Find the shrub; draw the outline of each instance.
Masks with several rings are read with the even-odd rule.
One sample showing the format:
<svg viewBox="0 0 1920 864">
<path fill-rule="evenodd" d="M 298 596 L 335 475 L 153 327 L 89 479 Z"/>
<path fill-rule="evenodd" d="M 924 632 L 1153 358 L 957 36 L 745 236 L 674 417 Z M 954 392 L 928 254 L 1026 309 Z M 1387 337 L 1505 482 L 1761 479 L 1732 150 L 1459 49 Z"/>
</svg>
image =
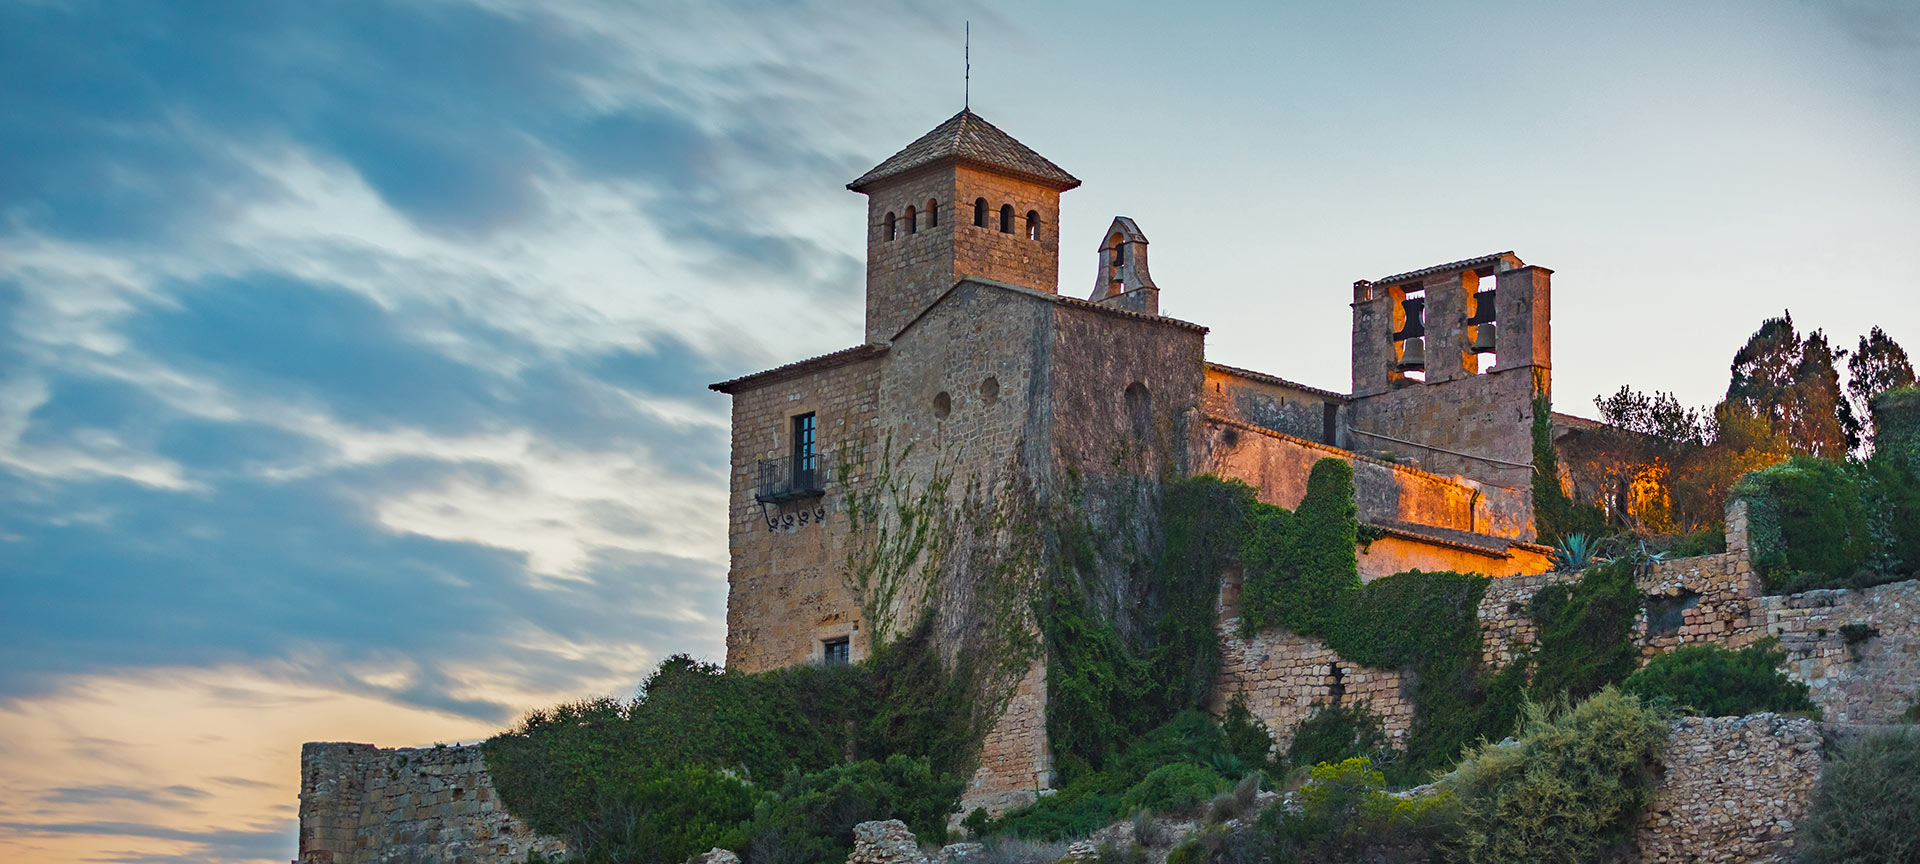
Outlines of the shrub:
<svg viewBox="0 0 1920 864">
<path fill-rule="evenodd" d="M 1461 828 L 1449 842 L 1457 856 L 1468 862 L 1563 862 L 1599 860 L 1629 837 L 1634 820 L 1655 789 L 1655 770 L 1669 731 L 1665 715 L 1631 696 L 1610 687 L 1572 708 L 1553 711 L 1539 704 L 1526 705 L 1524 727 L 1516 744 L 1483 744 L 1462 761 L 1446 785 L 1459 797 Z"/>
<path fill-rule="evenodd" d="M 1749 502 L 1749 524 L 1753 559 L 1770 593 L 1795 593 L 1818 588 L 1858 587 L 1856 578 L 1872 549 L 1867 511 L 1861 495 L 1863 475 L 1858 464 L 1802 456 L 1746 474 L 1736 485 L 1733 493 Z"/>
<path fill-rule="evenodd" d="M 599 818 L 579 825 L 568 840 L 572 849 L 581 850 L 575 861 L 579 864 L 606 864 L 631 861 L 681 861 L 712 848 L 741 849 L 760 794 L 734 778 L 697 768 L 690 768 L 659 775 L 601 803 Z"/>
<path fill-rule="evenodd" d="M 1259 859 L 1279 862 L 1407 862 L 1427 860 L 1454 820 L 1452 796 L 1445 792 L 1406 799 L 1385 793 L 1385 776 L 1362 757 L 1312 768 L 1310 781 L 1296 793 L 1297 808 L 1278 805 L 1263 812 L 1255 830 L 1263 852 Z"/>
<path fill-rule="evenodd" d="M 1903 730 L 1872 736 L 1842 750 L 1839 758 L 1827 764 L 1813 795 L 1806 820 L 1800 826 L 1801 856 L 1812 864 L 1879 864 L 1915 864 L 1920 861 L 1920 783 L 1920 733 Z"/>
<path fill-rule="evenodd" d="M 1154 770 L 1127 790 L 1120 803 L 1123 812 L 1146 810 L 1157 812 L 1181 811 L 1196 807 L 1227 788 L 1230 782 L 1210 768 L 1188 763 L 1172 763 Z"/>
<path fill-rule="evenodd" d="M 1320 706 L 1304 721 L 1297 726 L 1287 753 L 1288 765 L 1304 767 L 1327 763 L 1339 763 L 1357 757 L 1362 757 L 1386 747 L 1387 741 L 1381 720 L 1364 705 L 1350 707 Z"/>
<path fill-rule="evenodd" d="M 776 795 L 762 801 L 755 812 L 745 856 L 749 864 L 814 864 L 843 861 L 853 846 L 853 828 L 861 822 L 900 818 L 921 841 L 937 844 L 945 843 L 947 818 L 965 783 L 935 775 L 926 760 L 895 755 L 882 762 L 867 761 L 837 766 L 809 774 L 790 773 Z"/>
<path fill-rule="evenodd" d="M 1272 761 L 1274 744 L 1269 730 L 1265 724 L 1251 712 L 1242 694 L 1236 693 L 1230 702 L 1220 724 L 1227 752 L 1239 760 L 1247 770 L 1266 766 Z"/>
<path fill-rule="evenodd" d="M 1779 669 L 1787 654 L 1777 648 L 1778 638 L 1769 638 L 1733 652 L 1717 645 L 1685 645 L 1657 657 L 1625 680 L 1621 689 L 1645 701 L 1666 700 L 1679 709 L 1705 716 L 1738 716 L 1760 712 L 1817 712 L 1806 685 L 1791 680 Z"/>
</svg>

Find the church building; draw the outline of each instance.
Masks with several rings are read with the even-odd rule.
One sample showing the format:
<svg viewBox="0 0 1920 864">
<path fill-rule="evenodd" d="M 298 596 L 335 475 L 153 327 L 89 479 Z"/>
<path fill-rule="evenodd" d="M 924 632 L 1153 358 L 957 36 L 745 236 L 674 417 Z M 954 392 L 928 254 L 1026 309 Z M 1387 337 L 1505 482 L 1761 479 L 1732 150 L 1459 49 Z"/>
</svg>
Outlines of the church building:
<svg viewBox="0 0 1920 864">
<path fill-rule="evenodd" d="M 1505 576 L 1550 570 L 1549 550 L 1536 544 L 1531 493 L 1535 398 L 1550 388 L 1550 271 L 1504 251 L 1382 276 L 1287 302 L 1349 302 L 1353 313 L 1350 391 L 1337 393 L 1206 360 L 1206 326 L 1163 316 L 1142 228 L 1124 215 L 1082 248 L 1100 260 L 1091 292 L 1065 296 L 1058 286 L 1060 197 L 1081 181 L 980 117 L 965 109 L 847 185 L 868 198 L 865 339 L 859 345 L 712 385 L 732 397 L 727 666 L 750 672 L 794 664 L 858 662 L 889 634 L 849 569 L 887 523 L 857 516 L 857 502 L 934 484 L 949 498 L 1060 494 L 1069 482 L 1097 489 L 1103 475 L 1213 474 L 1250 483 L 1265 503 L 1296 507 L 1313 463 L 1330 456 L 1352 464 L 1359 518 L 1377 537 L 1358 554 L 1363 579 L 1419 568 Z M 1022 681 L 988 740 L 966 806 L 1014 801 L 1049 782 L 1043 662 Z M 897 613 L 930 597 L 886 597 Z"/>
</svg>

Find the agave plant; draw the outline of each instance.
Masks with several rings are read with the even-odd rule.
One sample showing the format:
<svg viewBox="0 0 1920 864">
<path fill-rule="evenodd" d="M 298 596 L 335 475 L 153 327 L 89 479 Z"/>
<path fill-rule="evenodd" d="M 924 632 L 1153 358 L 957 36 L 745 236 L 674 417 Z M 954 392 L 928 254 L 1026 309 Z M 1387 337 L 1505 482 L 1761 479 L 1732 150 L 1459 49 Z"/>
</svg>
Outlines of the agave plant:
<svg viewBox="0 0 1920 864">
<path fill-rule="evenodd" d="M 1555 570 L 1561 572 L 1576 572 L 1591 566 L 1598 560 L 1598 543 L 1584 534 L 1575 533 L 1566 536 L 1555 544 L 1553 555 Z"/>
</svg>

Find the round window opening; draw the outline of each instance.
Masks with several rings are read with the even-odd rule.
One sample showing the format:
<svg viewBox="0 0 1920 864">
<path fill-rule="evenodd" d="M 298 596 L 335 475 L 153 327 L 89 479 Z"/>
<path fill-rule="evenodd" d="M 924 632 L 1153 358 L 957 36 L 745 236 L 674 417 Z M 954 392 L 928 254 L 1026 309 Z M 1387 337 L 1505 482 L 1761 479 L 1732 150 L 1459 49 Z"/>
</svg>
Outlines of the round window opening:
<svg viewBox="0 0 1920 864">
<path fill-rule="evenodd" d="M 934 413 L 937 419 L 945 419 L 951 412 L 951 397 L 947 392 L 943 391 L 935 396 L 933 402 Z"/>
<path fill-rule="evenodd" d="M 1000 386 L 995 376 L 989 376 L 980 383 L 979 393 L 984 403 L 991 405 L 996 401 L 1000 390 Z"/>
</svg>

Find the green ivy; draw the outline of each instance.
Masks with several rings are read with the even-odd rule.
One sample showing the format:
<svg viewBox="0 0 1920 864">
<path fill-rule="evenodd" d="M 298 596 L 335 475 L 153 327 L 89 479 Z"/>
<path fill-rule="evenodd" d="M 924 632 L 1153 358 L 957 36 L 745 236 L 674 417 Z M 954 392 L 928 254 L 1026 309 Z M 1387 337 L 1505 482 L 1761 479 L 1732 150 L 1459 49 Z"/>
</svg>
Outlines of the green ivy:
<svg viewBox="0 0 1920 864">
<path fill-rule="evenodd" d="M 1254 509 L 1250 529 L 1241 554 L 1246 576 L 1240 609 L 1242 631 L 1251 634 L 1277 624 L 1299 634 L 1320 634 L 1334 628 L 1343 595 L 1360 587 L 1357 566 L 1358 527 L 1351 465 L 1340 459 L 1324 458 L 1313 464 L 1303 500 L 1292 514 L 1274 506 Z"/>
<path fill-rule="evenodd" d="M 1532 690 L 1536 701 L 1548 701 L 1560 694 L 1579 700 L 1620 682 L 1637 669 L 1640 653 L 1631 636 L 1644 599 L 1635 584 L 1635 562 L 1622 558 L 1586 569 L 1577 582 L 1545 586 L 1534 595 L 1531 612 L 1538 634 L 1533 658 Z"/>
<path fill-rule="evenodd" d="M 1096 537 L 1127 536 L 1126 526 L 1097 529 L 1077 507 L 1050 520 L 1051 570 L 1035 609 L 1048 661 L 1048 735 L 1062 771 L 1069 779 L 1081 772 L 1099 770 L 1141 736 L 1183 711 L 1204 706 L 1221 661 L 1214 609 L 1221 573 L 1234 559 L 1244 535 L 1247 509 L 1255 506 L 1251 486 L 1202 475 L 1171 479 L 1162 486 L 1153 516 L 1160 532 L 1158 552 L 1129 562 L 1125 550 L 1103 549 Z M 1131 567 L 1138 570 L 1134 589 L 1103 616 L 1088 600 L 1111 591 L 1101 574 Z"/>
<path fill-rule="evenodd" d="M 1537 388 L 1537 394 L 1533 400 L 1531 429 L 1533 457 L 1532 494 L 1537 542 L 1548 545 L 1557 544 L 1569 536 L 1577 534 L 1592 538 L 1607 534 L 1605 512 L 1595 505 L 1577 503 L 1568 497 L 1561 485 L 1557 456 L 1552 437 L 1550 400 L 1543 388 Z"/>
</svg>

